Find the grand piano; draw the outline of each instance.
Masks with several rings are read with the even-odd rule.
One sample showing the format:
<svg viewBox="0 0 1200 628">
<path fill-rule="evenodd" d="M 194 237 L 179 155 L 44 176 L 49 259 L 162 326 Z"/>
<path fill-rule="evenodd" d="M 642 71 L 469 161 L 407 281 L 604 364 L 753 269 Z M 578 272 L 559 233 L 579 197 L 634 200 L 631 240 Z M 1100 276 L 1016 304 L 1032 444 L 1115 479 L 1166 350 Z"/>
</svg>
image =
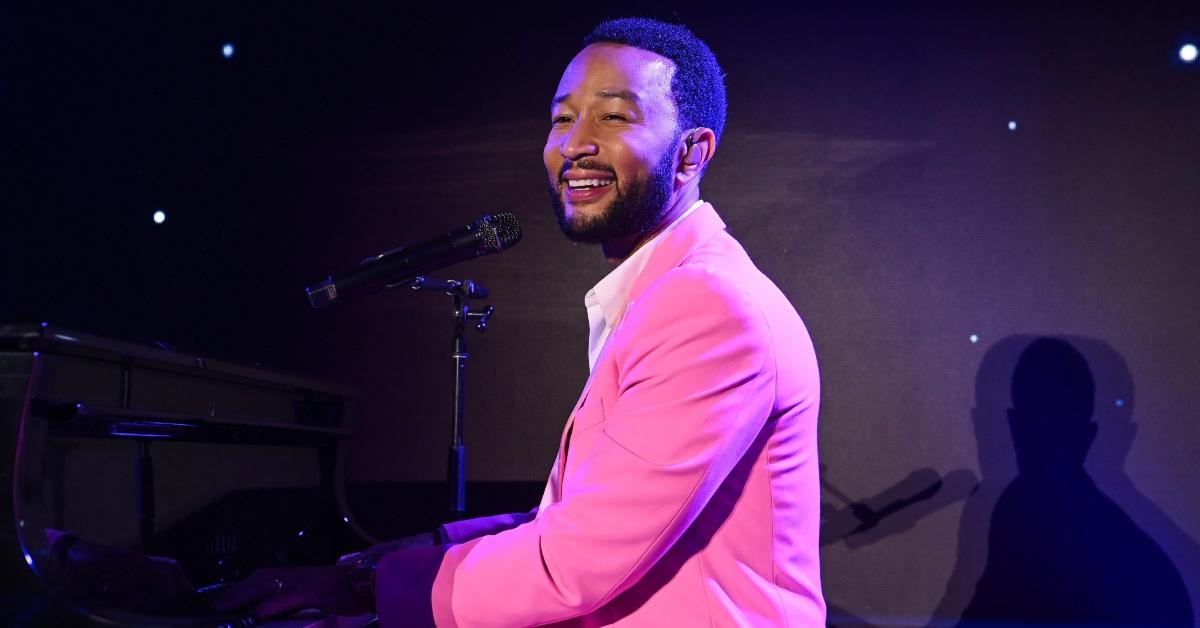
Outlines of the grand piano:
<svg viewBox="0 0 1200 628">
<path fill-rule="evenodd" d="M 265 369 L 187 355 L 164 347 L 124 342 L 36 323 L 0 325 L 0 573 L 4 583 L 0 601 L 0 624 L 19 626 L 245 626 L 257 623 L 251 616 L 212 614 L 207 604 L 223 587 L 259 567 L 304 564 L 331 564 L 339 555 L 376 542 L 347 510 L 341 471 L 350 393 L 329 383 Z M 150 562 L 160 572 L 143 573 Z M 303 617 L 291 625 L 310 625 Z"/>
</svg>

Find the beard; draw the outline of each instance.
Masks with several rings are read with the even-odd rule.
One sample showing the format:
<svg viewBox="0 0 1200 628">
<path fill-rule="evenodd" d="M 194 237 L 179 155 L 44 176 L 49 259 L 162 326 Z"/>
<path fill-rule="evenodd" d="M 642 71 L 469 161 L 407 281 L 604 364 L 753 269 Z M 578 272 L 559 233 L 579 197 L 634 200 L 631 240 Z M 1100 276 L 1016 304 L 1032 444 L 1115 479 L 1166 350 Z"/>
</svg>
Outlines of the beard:
<svg viewBox="0 0 1200 628">
<path fill-rule="evenodd" d="M 549 186 L 550 199 L 562 231 L 569 240 L 580 243 L 599 244 L 646 233 L 655 228 L 666 210 L 673 190 L 674 164 L 673 147 L 668 147 L 663 152 L 646 177 L 635 178 L 626 186 L 619 181 L 614 182 L 613 198 L 601 215 L 591 216 L 576 215 L 569 220 L 566 216 L 565 207 L 558 187 L 553 184 Z M 616 174 L 610 166 L 585 159 L 576 163 L 583 169 L 605 171 Z"/>
</svg>

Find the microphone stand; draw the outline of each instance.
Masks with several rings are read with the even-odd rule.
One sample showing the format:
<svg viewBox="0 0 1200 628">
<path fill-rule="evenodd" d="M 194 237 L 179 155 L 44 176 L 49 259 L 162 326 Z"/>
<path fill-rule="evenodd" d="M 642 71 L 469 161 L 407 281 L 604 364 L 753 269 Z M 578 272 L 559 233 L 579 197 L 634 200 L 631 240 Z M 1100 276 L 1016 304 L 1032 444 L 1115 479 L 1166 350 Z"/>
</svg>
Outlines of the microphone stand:
<svg viewBox="0 0 1200 628">
<path fill-rule="evenodd" d="M 408 282 L 413 290 L 431 290 L 445 293 L 453 298 L 453 339 L 451 356 L 454 362 L 455 378 L 451 439 L 447 464 L 447 477 L 450 501 L 449 520 L 458 520 L 465 517 L 466 507 L 466 452 L 463 438 L 464 426 L 465 372 L 468 355 L 466 328 L 472 324 L 478 333 L 484 332 L 495 309 L 490 304 L 480 310 L 471 310 L 469 299 L 488 299 L 488 290 L 482 285 L 471 280 L 441 280 L 420 276 Z"/>
</svg>

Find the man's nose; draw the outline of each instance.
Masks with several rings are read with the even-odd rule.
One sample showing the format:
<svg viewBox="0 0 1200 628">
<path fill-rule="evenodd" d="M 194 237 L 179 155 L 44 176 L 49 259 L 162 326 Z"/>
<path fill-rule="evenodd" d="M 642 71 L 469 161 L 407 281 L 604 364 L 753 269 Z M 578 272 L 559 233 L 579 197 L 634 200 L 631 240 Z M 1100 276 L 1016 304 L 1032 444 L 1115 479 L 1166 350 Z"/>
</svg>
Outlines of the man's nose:
<svg viewBox="0 0 1200 628">
<path fill-rule="evenodd" d="M 581 120 L 572 126 L 569 132 L 565 134 L 560 145 L 560 154 L 569 161 L 576 161 L 585 157 L 595 156 L 599 151 L 591 125 Z"/>
</svg>

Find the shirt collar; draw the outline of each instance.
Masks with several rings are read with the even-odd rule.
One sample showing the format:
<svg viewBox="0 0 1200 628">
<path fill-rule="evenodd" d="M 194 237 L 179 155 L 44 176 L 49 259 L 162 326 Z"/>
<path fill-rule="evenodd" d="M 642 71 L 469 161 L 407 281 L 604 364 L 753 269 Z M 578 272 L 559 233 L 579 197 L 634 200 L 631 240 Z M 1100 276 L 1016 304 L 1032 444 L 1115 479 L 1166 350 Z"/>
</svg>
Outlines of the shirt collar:
<svg viewBox="0 0 1200 628">
<path fill-rule="evenodd" d="M 703 199 L 696 202 L 653 238 L 644 244 L 601 280 L 585 295 L 585 307 L 600 306 L 607 327 L 612 327 L 622 314 L 627 304 L 629 294 L 638 276 L 648 262 L 655 247 L 685 219 L 704 203 Z"/>
</svg>

